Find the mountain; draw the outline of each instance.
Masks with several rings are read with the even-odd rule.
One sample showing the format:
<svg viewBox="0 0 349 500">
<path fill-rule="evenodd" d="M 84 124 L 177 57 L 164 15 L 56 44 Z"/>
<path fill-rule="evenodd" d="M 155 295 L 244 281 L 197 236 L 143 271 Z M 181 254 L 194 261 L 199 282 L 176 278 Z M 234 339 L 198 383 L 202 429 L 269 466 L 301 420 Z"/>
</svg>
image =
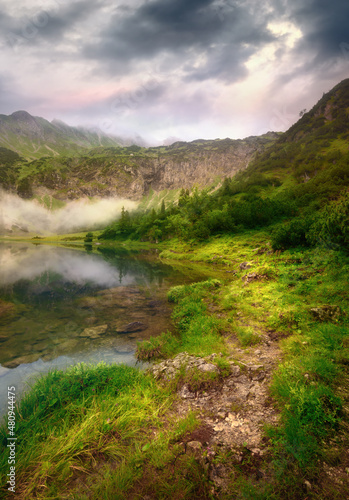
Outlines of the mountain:
<svg viewBox="0 0 349 500">
<path fill-rule="evenodd" d="M 72 127 L 58 120 L 54 120 L 50 122 L 43 118 L 31 116 L 27 111 L 18 111 L 8 116 L 4 115 L 0 115 L 0 146 L 10 149 L 28 160 L 32 160 L 46 156 L 57 157 L 61 155 L 70 155 L 75 154 L 87 149 L 102 146 L 107 147 L 119 145 L 122 142 L 118 138 L 109 136 L 98 131 L 93 131 L 80 127 Z"/>
<path fill-rule="evenodd" d="M 191 188 L 196 185 L 203 187 L 217 183 L 223 178 L 232 176 L 237 172 L 246 168 L 255 154 L 268 148 L 280 136 L 274 132 L 257 137 L 249 137 L 243 140 L 224 139 L 220 140 L 197 140 L 189 143 L 177 142 L 169 146 L 146 148 L 138 146 L 98 147 L 79 155 L 65 156 L 45 157 L 29 162 L 13 158 L 11 166 L 0 166 L 0 182 L 4 188 L 27 198 L 34 196 L 50 195 L 60 200 L 76 199 L 85 196 L 98 196 L 102 197 L 119 196 L 137 200 L 153 191 L 171 190 L 183 188 Z"/>
<path fill-rule="evenodd" d="M 307 112 L 267 150 L 256 156 L 244 174 L 245 178 L 258 173 L 277 175 L 281 181 L 291 174 L 297 182 L 304 183 L 314 178 L 322 171 L 339 162 L 342 157 L 349 151 L 349 79 L 345 79 L 322 97 L 309 112 Z"/>
<path fill-rule="evenodd" d="M 6 145 L 0 152 L 0 183 L 4 189 L 14 192 L 25 198 L 50 196 L 58 200 L 65 201 L 85 196 L 114 197 L 118 196 L 138 200 L 153 193 L 191 187 L 219 186 L 223 179 L 235 176 L 229 189 L 231 193 L 245 192 L 264 193 L 268 196 L 292 189 L 296 196 L 309 196 L 309 190 L 324 191 L 331 184 L 330 196 L 335 196 L 349 174 L 348 170 L 349 124 L 349 79 L 345 79 L 327 93 L 284 134 L 272 133 L 240 140 L 196 140 L 192 142 L 176 142 L 169 146 L 145 148 L 138 146 L 120 146 L 104 144 L 113 139 L 71 127 L 56 121 L 51 123 L 41 118 L 35 118 L 24 112 L 18 112 L 8 117 L 0 117 L 0 130 L 4 123 L 19 143 L 24 144 L 30 136 L 41 144 L 36 154 L 43 149 L 52 154 L 27 162 L 22 148 L 13 149 Z M 73 147 L 79 152 L 64 155 L 58 153 Z M 98 142 L 98 147 L 81 149 L 90 142 Z M 53 139 L 57 143 L 54 150 Z"/>
</svg>

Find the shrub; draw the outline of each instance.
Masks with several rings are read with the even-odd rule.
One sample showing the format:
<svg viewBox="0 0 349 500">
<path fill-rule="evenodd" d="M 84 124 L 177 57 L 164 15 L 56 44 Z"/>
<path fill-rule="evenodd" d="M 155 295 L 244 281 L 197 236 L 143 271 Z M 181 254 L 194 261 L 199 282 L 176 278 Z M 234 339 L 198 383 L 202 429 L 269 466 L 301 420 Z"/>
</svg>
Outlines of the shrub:
<svg viewBox="0 0 349 500">
<path fill-rule="evenodd" d="M 315 222 L 308 231 L 307 237 L 308 241 L 314 244 L 322 243 L 329 247 L 340 246 L 348 251 L 349 247 L 349 192 L 347 192 L 336 201 L 327 205 L 319 214 Z"/>
<path fill-rule="evenodd" d="M 306 235 L 307 235 L 311 225 L 311 217 L 302 218 L 304 217 L 298 217 L 283 223 L 277 226 L 272 233 L 271 241 L 273 250 L 282 250 L 288 248 L 299 246 L 309 246 L 310 242 Z"/>
</svg>

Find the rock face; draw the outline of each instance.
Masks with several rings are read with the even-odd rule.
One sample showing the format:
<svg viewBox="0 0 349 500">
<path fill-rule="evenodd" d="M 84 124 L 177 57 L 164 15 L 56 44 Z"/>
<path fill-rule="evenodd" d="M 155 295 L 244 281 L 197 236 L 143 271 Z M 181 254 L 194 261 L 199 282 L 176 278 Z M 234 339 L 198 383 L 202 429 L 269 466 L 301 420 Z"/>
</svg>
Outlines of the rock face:
<svg viewBox="0 0 349 500">
<path fill-rule="evenodd" d="M 256 154 L 263 151 L 278 138 L 278 134 L 270 133 L 257 137 L 251 137 L 241 140 L 198 140 L 190 143 L 178 142 L 166 147 L 143 148 L 135 146 L 125 147 L 99 147 L 82 154 L 64 158 L 57 154 L 52 157 L 34 161 L 31 165 L 32 173 L 24 180 L 26 184 L 21 190 L 36 195 L 47 194 L 62 200 L 76 199 L 87 196 L 114 197 L 118 196 L 134 200 L 138 200 L 151 191 L 157 191 L 207 186 L 221 179 L 232 176 L 239 171 L 245 169 Z M 18 185 L 19 181 L 14 179 L 11 186 L 4 185 L 5 189 L 16 190 L 21 195 Z"/>
</svg>

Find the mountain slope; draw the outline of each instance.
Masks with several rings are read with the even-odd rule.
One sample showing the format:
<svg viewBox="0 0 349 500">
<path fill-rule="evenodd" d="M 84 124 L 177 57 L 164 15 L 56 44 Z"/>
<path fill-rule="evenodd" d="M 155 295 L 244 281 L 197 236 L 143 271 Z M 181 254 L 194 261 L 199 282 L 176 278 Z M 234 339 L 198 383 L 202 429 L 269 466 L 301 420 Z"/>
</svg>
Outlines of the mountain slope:
<svg viewBox="0 0 349 500">
<path fill-rule="evenodd" d="M 345 80 L 326 95 L 288 131 L 256 157 L 248 167 L 231 178 L 227 177 L 219 188 L 211 192 L 194 190 L 190 193 L 181 189 L 177 205 L 172 205 L 162 198 L 159 210 L 139 211 L 115 221 L 101 234 L 102 239 L 132 238 L 157 242 L 175 237 L 183 241 L 206 241 L 213 235 L 238 233 L 246 230 L 266 228 L 271 232 L 271 241 L 274 251 L 301 245 L 324 245 L 328 248 L 348 250 L 349 240 L 348 222 L 349 212 L 349 80 Z"/>
<path fill-rule="evenodd" d="M 116 138 L 82 128 L 72 127 L 65 124 L 57 120 L 50 122 L 43 118 L 38 117 L 34 117 L 25 111 L 18 111 L 8 116 L 4 115 L 0 115 L 0 145 L 14 151 L 25 158 L 31 160 L 45 156 L 51 156 L 70 155 L 81 151 L 87 148 L 89 149 L 100 146 L 108 147 L 120 144 L 120 140 Z"/>
<path fill-rule="evenodd" d="M 257 172 L 268 174 L 278 175 L 281 180 L 291 174 L 297 182 L 307 182 L 321 171 L 338 162 L 349 150 L 349 79 L 345 79 L 334 87 L 330 92 L 326 93 L 310 111 L 306 113 L 277 140 L 269 150 L 256 157 L 244 174 L 245 178 Z"/>
<path fill-rule="evenodd" d="M 75 199 L 85 196 L 120 196 L 138 200 L 151 191 L 158 192 L 167 189 L 191 188 L 195 185 L 203 187 L 217 183 L 223 178 L 232 176 L 239 171 L 245 169 L 255 154 L 270 146 L 279 135 L 273 132 L 259 137 L 250 137 L 243 140 L 197 140 L 190 143 L 180 142 L 164 147 L 143 148 L 139 146 L 100 148 L 95 148 L 80 156 L 64 157 L 46 157 L 17 165 L 16 178 L 10 189 L 25 197 L 48 194 L 62 200 Z M 0 179 L 0 183 L 9 190 L 8 182 L 4 185 L 4 179 Z"/>
</svg>

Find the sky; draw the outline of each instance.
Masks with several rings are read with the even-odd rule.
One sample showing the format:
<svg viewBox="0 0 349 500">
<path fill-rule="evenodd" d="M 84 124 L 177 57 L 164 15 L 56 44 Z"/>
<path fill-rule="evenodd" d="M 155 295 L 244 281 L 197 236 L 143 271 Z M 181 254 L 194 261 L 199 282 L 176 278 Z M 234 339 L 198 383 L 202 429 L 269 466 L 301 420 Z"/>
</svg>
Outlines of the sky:
<svg viewBox="0 0 349 500">
<path fill-rule="evenodd" d="M 143 140 L 149 145 L 169 144 L 177 140 L 240 138 L 272 131 L 284 131 L 298 119 L 301 110 L 311 108 L 323 94 L 349 75 L 349 0 L 190 0 L 88 0 L 0 0 L 0 114 L 9 114 L 20 109 L 49 120 L 59 119 L 71 125 L 96 126 L 108 134 Z"/>
</svg>

